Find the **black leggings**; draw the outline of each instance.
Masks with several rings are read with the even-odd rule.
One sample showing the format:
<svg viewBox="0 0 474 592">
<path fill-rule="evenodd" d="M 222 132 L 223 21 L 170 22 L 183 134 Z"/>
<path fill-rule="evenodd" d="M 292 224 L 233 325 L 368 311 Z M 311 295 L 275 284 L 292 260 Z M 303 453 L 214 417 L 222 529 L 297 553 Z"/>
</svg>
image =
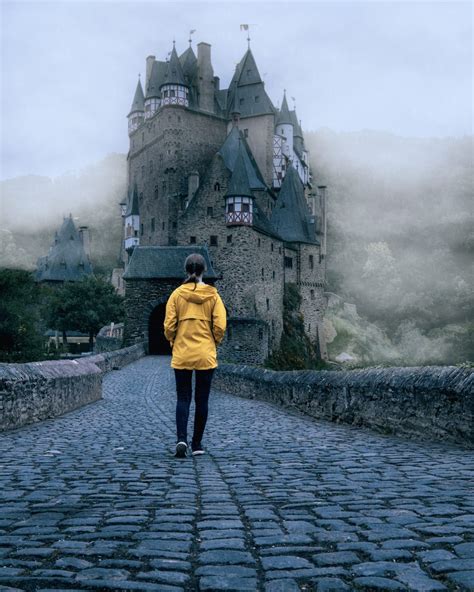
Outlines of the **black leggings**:
<svg viewBox="0 0 474 592">
<path fill-rule="evenodd" d="M 194 429 L 193 433 L 192 444 L 197 445 L 201 443 L 208 415 L 208 401 L 214 369 L 208 369 L 206 370 L 195 370 L 195 408 Z M 192 376 L 193 370 L 178 369 L 174 369 L 175 373 L 177 395 L 176 416 L 177 440 L 187 442 L 187 427 L 192 396 Z"/>
</svg>

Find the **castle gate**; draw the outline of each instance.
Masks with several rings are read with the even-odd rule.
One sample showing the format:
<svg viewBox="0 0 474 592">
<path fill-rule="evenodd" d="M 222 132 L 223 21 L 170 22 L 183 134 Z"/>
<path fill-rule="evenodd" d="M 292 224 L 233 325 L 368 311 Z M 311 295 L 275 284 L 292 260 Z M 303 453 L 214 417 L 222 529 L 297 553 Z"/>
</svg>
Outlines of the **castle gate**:
<svg viewBox="0 0 474 592">
<path fill-rule="evenodd" d="M 165 339 L 163 324 L 165 316 L 166 303 L 160 303 L 151 312 L 148 323 L 148 332 L 149 354 L 154 355 L 171 355 L 171 348 L 169 342 Z"/>
</svg>

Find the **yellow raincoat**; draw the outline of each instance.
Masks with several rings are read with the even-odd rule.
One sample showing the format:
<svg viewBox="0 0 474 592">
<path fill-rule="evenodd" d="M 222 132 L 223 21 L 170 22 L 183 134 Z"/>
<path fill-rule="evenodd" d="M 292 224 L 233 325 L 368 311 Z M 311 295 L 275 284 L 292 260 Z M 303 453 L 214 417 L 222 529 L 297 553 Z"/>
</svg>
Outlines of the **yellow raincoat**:
<svg viewBox="0 0 474 592">
<path fill-rule="evenodd" d="M 216 288 L 210 285 L 191 282 L 182 285 L 173 291 L 167 303 L 164 325 L 165 337 L 172 345 L 172 356 L 171 367 L 178 369 L 194 369 L 203 370 L 217 367 L 216 346 L 222 341 L 226 327 L 226 310 Z"/>
</svg>

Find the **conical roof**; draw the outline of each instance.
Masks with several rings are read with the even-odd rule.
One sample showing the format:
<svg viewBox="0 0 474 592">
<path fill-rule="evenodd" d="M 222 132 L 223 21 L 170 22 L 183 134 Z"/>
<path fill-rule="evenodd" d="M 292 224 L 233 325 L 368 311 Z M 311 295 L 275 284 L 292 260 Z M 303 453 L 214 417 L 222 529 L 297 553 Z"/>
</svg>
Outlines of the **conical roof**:
<svg viewBox="0 0 474 592">
<path fill-rule="evenodd" d="M 243 147 L 242 154 L 247 174 L 248 181 L 251 189 L 256 190 L 265 190 L 266 186 L 257 164 L 243 135 L 235 125 L 231 130 L 218 153 L 222 157 L 227 168 L 233 173 L 239 152 Z"/>
<path fill-rule="evenodd" d="M 192 79 L 195 74 L 196 70 L 197 63 L 197 59 L 191 46 L 190 46 L 179 57 L 180 65 L 181 63 L 183 73 L 185 78 Z"/>
<path fill-rule="evenodd" d="M 295 137 L 298 137 L 303 138 L 303 135 L 301 127 L 296 114 L 296 110 L 292 110 L 290 113 L 291 120 L 293 124 L 294 134 Z"/>
<path fill-rule="evenodd" d="M 303 184 L 293 166 L 289 166 L 282 184 L 275 207 L 270 218 L 271 222 L 280 236 L 287 242 L 298 242 L 314 244 L 319 244 L 314 232 L 314 226 L 310 221 L 308 208 L 304 194 Z"/>
<path fill-rule="evenodd" d="M 282 103 L 281 108 L 277 116 L 275 124 L 279 125 L 287 124 L 294 125 L 290 114 L 286 97 L 286 92 L 284 95 Z"/>
<path fill-rule="evenodd" d="M 139 78 L 137 85 L 133 101 L 131 106 L 129 115 L 135 112 L 139 112 L 144 111 L 144 95 L 140 79 Z"/>
<path fill-rule="evenodd" d="M 234 77 L 235 80 L 238 85 L 241 86 L 248 84 L 252 84 L 263 83 L 261 78 L 253 54 L 249 48 L 244 55 L 236 70 Z"/>
<path fill-rule="evenodd" d="M 242 196 L 253 197 L 250 187 L 247 171 L 244 158 L 244 148 L 242 143 L 240 140 L 239 145 L 238 154 L 235 163 L 228 189 L 226 195 L 229 196 Z"/>
<path fill-rule="evenodd" d="M 167 84 L 174 84 L 178 85 L 187 86 L 184 76 L 183 70 L 178 56 L 176 50 L 174 45 L 171 54 L 170 59 L 167 65 L 167 69 L 165 75 L 162 85 Z"/>
</svg>

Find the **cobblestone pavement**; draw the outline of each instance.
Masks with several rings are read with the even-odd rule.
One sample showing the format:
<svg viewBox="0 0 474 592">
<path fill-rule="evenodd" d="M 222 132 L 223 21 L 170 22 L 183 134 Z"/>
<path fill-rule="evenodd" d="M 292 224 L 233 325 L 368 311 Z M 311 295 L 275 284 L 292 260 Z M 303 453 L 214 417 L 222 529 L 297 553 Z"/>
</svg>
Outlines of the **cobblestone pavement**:
<svg viewBox="0 0 474 592">
<path fill-rule="evenodd" d="M 0 590 L 42 591 L 117 590 L 159 591 L 240 590 L 269 592 L 307 590 L 474 590 L 474 453 L 438 444 L 426 444 L 378 435 L 364 430 L 315 421 L 265 403 L 212 392 L 205 444 L 208 454 L 198 458 L 174 459 L 174 378 L 167 358 L 147 357 L 104 377 L 104 399 L 60 418 L 0 435 Z"/>
</svg>

